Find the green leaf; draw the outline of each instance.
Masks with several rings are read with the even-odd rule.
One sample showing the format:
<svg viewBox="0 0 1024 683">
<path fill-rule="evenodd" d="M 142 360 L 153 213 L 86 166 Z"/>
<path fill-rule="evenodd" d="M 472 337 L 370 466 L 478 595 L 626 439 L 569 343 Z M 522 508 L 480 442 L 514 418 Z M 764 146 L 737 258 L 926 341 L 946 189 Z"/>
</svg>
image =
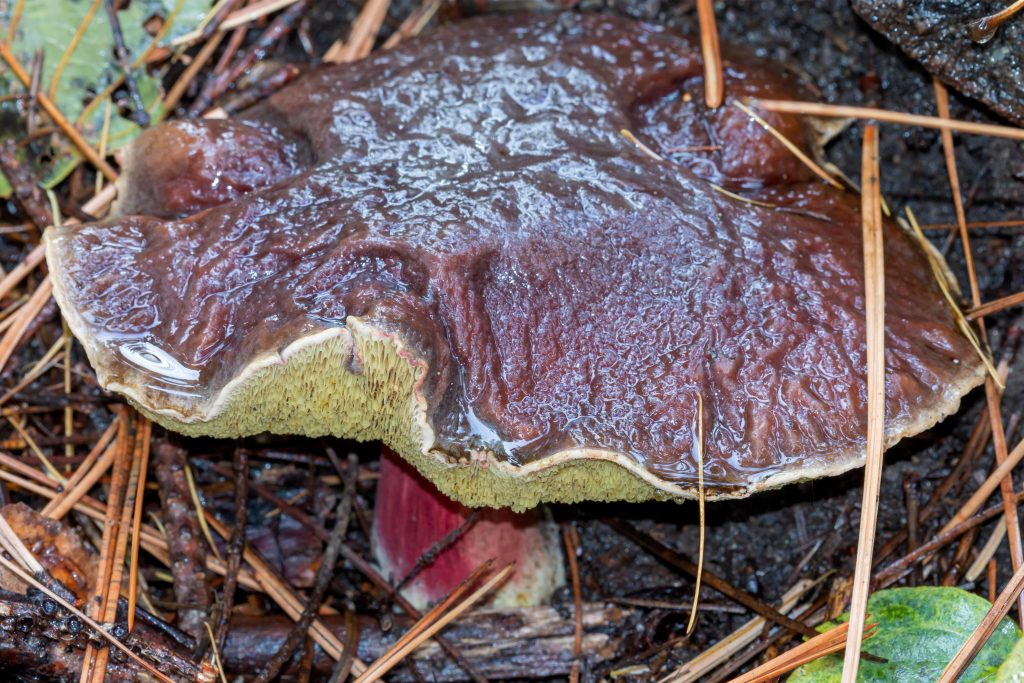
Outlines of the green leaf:
<svg viewBox="0 0 1024 683">
<path fill-rule="evenodd" d="M 887 659 L 886 664 L 863 660 L 860 664 L 858 682 L 912 683 L 937 680 L 943 670 L 991 607 L 988 600 L 957 588 L 931 587 L 890 589 L 877 592 L 868 601 L 868 622 L 878 625 L 874 636 L 863 643 L 862 651 Z M 1021 631 L 1008 619 L 1003 619 L 985 646 L 959 680 L 963 683 L 990 680 L 1021 638 Z M 830 683 L 841 681 L 842 657 L 837 654 L 819 659 L 796 670 L 788 679 L 789 683 Z M 839 621 L 846 621 L 849 615 L 843 615 Z M 822 626 L 820 630 L 825 630 L 835 624 Z"/>
<path fill-rule="evenodd" d="M 995 683 L 1024 683 L 1024 639 L 1021 639 L 1013 649 L 1009 656 L 998 669 L 996 676 Z"/>
<path fill-rule="evenodd" d="M 55 103 L 63 115 L 77 127 L 91 144 L 98 146 L 103 129 L 108 98 L 103 96 L 122 76 L 122 69 L 115 61 L 115 43 L 103 0 L 0 0 L 0 39 L 5 39 L 17 8 L 21 13 L 16 24 L 12 50 L 25 69 L 29 70 L 36 50 L 43 50 L 41 92 L 53 94 Z M 134 0 L 117 15 L 132 62 L 139 59 L 154 42 L 163 45 L 195 28 L 210 10 L 212 0 Z M 51 136 L 57 148 L 36 147 L 33 157 L 45 159 L 37 164 L 36 170 L 44 186 L 50 187 L 61 181 L 74 167 L 78 155 L 62 136 Z M 162 96 L 159 74 L 150 74 L 143 64 L 131 71 L 151 121 L 157 122 L 164 114 L 159 105 Z M 107 151 L 115 151 L 140 132 L 139 126 L 112 107 Z M 25 90 L 5 68 L 0 74 L 0 95 Z M 0 137 L 17 136 L 23 138 L 24 126 L 3 126 Z M 0 118 L 7 118 L 18 113 L 16 102 L 0 104 Z M 162 18 L 163 25 L 155 36 L 146 31 L 147 21 Z M 2 192 L 4 183 L 0 181 L 0 196 L 7 196 Z M 54 77 L 59 68 L 59 79 L 54 85 Z"/>
</svg>

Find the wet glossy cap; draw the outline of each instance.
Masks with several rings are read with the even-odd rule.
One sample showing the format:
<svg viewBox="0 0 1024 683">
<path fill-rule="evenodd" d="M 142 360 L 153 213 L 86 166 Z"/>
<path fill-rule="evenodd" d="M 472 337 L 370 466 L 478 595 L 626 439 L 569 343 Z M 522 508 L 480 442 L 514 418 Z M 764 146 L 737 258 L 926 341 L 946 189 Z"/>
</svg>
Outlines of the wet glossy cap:
<svg viewBox="0 0 1024 683">
<path fill-rule="evenodd" d="M 704 475 L 710 497 L 730 497 L 851 469 L 864 459 L 865 403 L 862 248 L 858 197 L 823 184 L 736 106 L 704 110 L 699 48 L 668 30 L 604 16 L 564 14 L 482 18 L 444 28 L 358 63 L 313 71 L 234 122 L 162 124 L 139 140 L 149 153 L 130 155 L 123 205 L 138 214 L 48 231 L 47 247 L 57 300 L 105 386 L 129 397 L 145 413 L 177 432 L 231 437 L 262 432 L 382 439 L 451 497 L 472 505 L 529 507 L 542 501 L 631 500 L 695 495 L 697 396 L 704 402 Z M 886 225 L 888 442 L 919 432 L 955 410 L 962 395 L 982 380 L 982 365 L 956 327 L 920 246 L 891 222 Z M 729 96 L 792 94 L 772 66 L 730 56 L 725 73 Z M 188 192 L 161 184 L 141 193 L 132 178 L 173 177 L 175 168 L 150 168 L 172 158 L 192 168 Z M 797 120 L 764 115 L 800 145 L 803 131 Z M 620 133 L 625 128 L 662 157 L 660 161 Z"/>
</svg>

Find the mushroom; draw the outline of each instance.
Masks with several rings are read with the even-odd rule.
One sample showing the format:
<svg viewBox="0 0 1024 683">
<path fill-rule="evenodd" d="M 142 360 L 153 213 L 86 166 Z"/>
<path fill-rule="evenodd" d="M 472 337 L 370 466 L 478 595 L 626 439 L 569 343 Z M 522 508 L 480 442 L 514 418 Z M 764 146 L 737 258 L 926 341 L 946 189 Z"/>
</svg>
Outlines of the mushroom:
<svg viewBox="0 0 1024 683">
<path fill-rule="evenodd" d="M 507 508 L 470 508 L 443 495 L 408 463 L 390 449 L 384 449 L 381 457 L 373 520 L 372 551 L 377 564 L 415 607 L 422 609 L 442 599 L 475 570 L 490 559 L 497 568 L 515 561 L 515 572 L 492 594 L 491 603 L 498 607 L 541 605 L 565 582 L 563 558 L 556 527 L 543 506 L 519 513 Z"/>
<path fill-rule="evenodd" d="M 120 214 L 98 223 L 49 229 L 45 243 L 57 301 L 105 387 L 124 395 L 153 420 L 183 434 L 235 437 L 263 432 L 382 440 L 446 496 L 465 505 L 527 510 L 541 503 L 695 498 L 697 401 L 703 399 L 703 475 L 708 499 L 735 498 L 788 483 L 842 473 L 864 462 L 866 409 L 859 198 L 824 183 L 737 106 L 703 107 L 700 49 L 668 29 L 595 14 L 524 15 L 479 18 L 451 25 L 354 64 L 315 69 L 232 122 L 163 123 L 142 136 L 127 155 Z M 983 365 L 959 331 L 919 244 L 893 221 L 886 221 L 886 444 L 925 430 L 956 409 L 962 396 L 983 380 Z M 792 96 L 793 88 L 773 65 L 726 53 L 724 73 L 728 97 Z M 808 141 L 798 118 L 760 112 L 800 147 Z M 191 183 L 186 193 L 163 178 Z"/>
</svg>

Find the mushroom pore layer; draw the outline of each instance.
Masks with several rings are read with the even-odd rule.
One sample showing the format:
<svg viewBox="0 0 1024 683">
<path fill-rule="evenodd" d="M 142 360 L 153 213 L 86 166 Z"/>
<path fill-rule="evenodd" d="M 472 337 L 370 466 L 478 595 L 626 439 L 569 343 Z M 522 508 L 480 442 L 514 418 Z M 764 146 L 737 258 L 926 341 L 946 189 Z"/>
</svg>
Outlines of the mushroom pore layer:
<svg viewBox="0 0 1024 683">
<path fill-rule="evenodd" d="M 864 459 L 865 403 L 862 248 L 858 196 L 826 186 L 736 106 L 705 110 L 699 48 L 669 30 L 606 16 L 565 14 L 487 17 L 450 25 L 354 64 L 315 69 L 233 122 L 168 122 L 145 133 L 129 152 L 121 206 L 137 214 L 47 232 L 47 253 L 58 302 L 105 386 L 128 396 L 142 411 L 177 432 L 231 437 L 264 431 L 383 440 L 450 496 L 470 505 L 529 507 L 543 501 L 628 500 L 694 495 L 696 396 L 704 399 L 704 475 L 710 497 L 728 497 L 850 469 Z M 962 395 L 982 380 L 982 365 L 956 327 L 919 245 L 892 221 L 885 224 L 887 441 L 922 431 L 955 409 Z M 777 67 L 727 54 L 725 75 L 728 98 L 794 95 Z M 807 143 L 798 119 L 762 114 L 799 145 Z M 660 161 L 620 133 L 624 128 L 665 159 Z"/>
</svg>

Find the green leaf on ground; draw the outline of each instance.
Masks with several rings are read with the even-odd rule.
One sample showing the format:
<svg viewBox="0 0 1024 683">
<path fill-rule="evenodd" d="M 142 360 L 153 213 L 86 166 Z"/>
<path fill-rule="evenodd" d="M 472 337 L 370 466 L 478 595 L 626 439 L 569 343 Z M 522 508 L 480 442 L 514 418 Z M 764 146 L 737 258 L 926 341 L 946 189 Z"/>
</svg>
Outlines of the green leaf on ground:
<svg viewBox="0 0 1024 683">
<path fill-rule="evenodd" d="M 878 623 L 875 635 L 863 643 L 862 651 L 887 659 L 886 664 L 864 660 L 860 662 L 858 682 L 912 683 L 937 680 L 943 670 L 985 615 L 992 605 L 984 598 L 957 588 L 945 587 L 892 588 L 877 592 L 868 601 L 868 623 Z M 960 678 L 960 683 L 971 683 L 984 680 L 991 681 L 1021 638 L 1021 632 L 1011 620 L 1003 619 L 985 646 Z M 841 681 L 842 655 L 836 654 L 819 659 L 796 670 L 788 679 L 788 683 L 829 683 Z M 838 622 L 848 621 L 848 614 L 839 618 Z M 825 631 L 835 624 L 822 626 Z"/>
<path fill-rule="evenodd" d="M 1021 639 L 1013 649 L 1009 656 L 998 669 L 994 683 L 1024 683 L 1024 639 Z"/>
<path fill-rule="evenodd" d="M 91 144 L 98 147 L 102 132 L 110 93 L 117 87 L 123 73 L 115 58 L 115 42 L 103 0 L 0 0 L 0 40 L 8 41 L 13 53 L 28 72 L 38 49 L 44 51 L 40 92 L 51 95 L 62 114 L 77 127 Z M 159 75 L 148 72 L 141 60 L 152 45 L 164 45 L 195 28 L 210 10 L 211 0 L 134 0 L 117 15 L 133 64 L 132 73 L 151 121 L 159 121 L 165 113 L 159 108 L 162 96 Z M 69 142 L 55 134 L 33 149 L 37 175 L 48 188 L 58 184 L 77 164 L 77 154 Z M 140 132 L 139 125 L 127 118 L 128 112 L 112 106 L 107 151 L 117 150 Z M 5 102 L 0 107 L 0 138 L 13 137 L 23 141 L 25 128 L 16 102 Z M 0 95 L 23 92 L 23 87 L 6 68 L 0 71 Z M 0 174 L 0 196 L 9 196 L 10 189 Z"/>
</svg>

